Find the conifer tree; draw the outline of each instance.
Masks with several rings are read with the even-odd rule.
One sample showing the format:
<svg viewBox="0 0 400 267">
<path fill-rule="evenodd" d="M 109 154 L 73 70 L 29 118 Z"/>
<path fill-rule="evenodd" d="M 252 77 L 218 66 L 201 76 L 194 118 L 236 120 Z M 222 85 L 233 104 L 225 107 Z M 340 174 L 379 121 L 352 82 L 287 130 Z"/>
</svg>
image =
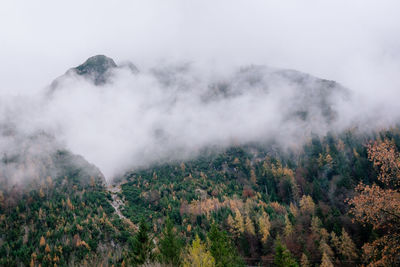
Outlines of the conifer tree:
<svg viewBox="0 0 400 267">
<path fill-rule="evenodd" d="M 184 259 L 184 264 L 183 262 L 184 267 L 214 267 L 215 265 L 215 259 L 207 249 L 204 243 L 202 243 L 198 235 L 197 234 L 194 241 L 193 239 L 192 245 L 187 249 L 187 253 Z"/>
<path fill-rule="evenodd" d="M 298 264 L 288 249 L 282 244 L 280 240 L 279 240 L 276 242 L 275 249 L 274 264 L 278 267 L 296 267 L 300 266 Z"/>
<path fill-rule="evenodd" d="M 252 235 L 254 236 L 255 234 L 255 229 L 252 221 L 250 217 L 248 215 L 245 220 L 245 230 L 247 234 Z"/>
<path fill-rule="evenodd" d="M 357 251 L 356 247 L 354 243 L 343 227 L 342 232 L 342 234 L 340 238 L 340 252 L 343 257 L 348 260 L 356 259 L 357 257 Z"/>
<path fill-rule="evenodd" d="M 215 264 L 217 267 L 232 266 L 244 266 L 244 264 L 238 253 L 236 249 L 231 242 L 226 232 L 224 231 L 220 231 L 217 226 L 213 223 L 210 230 L 208 234 L 209 241 L 209 249 L 211 253 L 215 260 Z"/>
<path fill-rule="evenodd" d="M 160 258 L 162 263 L 169 264 L 173 266 L 179 266 L 181 261 L 180 257 L 182 246 L 181 240 L 177 237 L 174 231 L 172 221 L 167 217 L 165 226 L 162 233 L 159 243 Z"/>
<path fill-rule="evenodd" d="M 311 265 L 309 260 L 305 253 L 303 253 L 301 258 L 300 265 L 302 267 L 310 267 Z"/>
<path fill-rule="evenodd" d="M 43 246 L 45 246 L 46 242 L 44 236 L 41 236 L 40 240 L 40 244 L 41 248 Z"/>
<path fill-rule="evenodd" d="M 154 257 L 152 251 L 154 247 L 153 239 L 149 235 L 149 226 L 142 220 L 140 223 L 138 233 L 134 237 L 130 239 L 130 249 L 131 263 L 136 266 L 142 264 L 146 263 L 148 261 L 152 261 Z"/>
<path fill-rule="evenodd" d="M 261 234 L 261 241 L 265 244 L 267 240 L 270 235 L 270 231 L 271 225 L 269 218 L 269 215 L 264 211 L 262 211 L 262 213 L 260 217 L 258 218 L 258 222 L 259 230 Z"/>
<path fill-rule="evenodd" d="M 327 253 L 324 252 L 322 258 L 320 267 L 332 267 L 334 266 L 331 261 Z"/>
</svg>

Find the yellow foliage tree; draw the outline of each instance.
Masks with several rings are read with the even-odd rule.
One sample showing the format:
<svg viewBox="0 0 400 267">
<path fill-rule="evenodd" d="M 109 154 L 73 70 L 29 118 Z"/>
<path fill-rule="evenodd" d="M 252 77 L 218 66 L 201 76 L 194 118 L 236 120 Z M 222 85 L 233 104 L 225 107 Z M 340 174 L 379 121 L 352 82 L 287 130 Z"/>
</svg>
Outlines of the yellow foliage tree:
<svg viewBox="0 0 400 267">
<path fill-rule="evenodd" d="M 285 226 L 284 233 L 286 237 L 290 236 L 293 232 L 293 226 L 288 217 L 288 215 L 286 215 L 285 218 Z"/>
<path fill-rule="evenodd" d="M 340 240 L 340 248 L 339 250 L 342 256 L 347 259 L 349 260 L 353 260 L 357 258 L 358 257 L 357 252 L 356 246 L 355 245 L 351 238 L 345 230 L 343 227 L 342 232 L 342 234 Z"/>
<path fill-rule="evenodd" d="M 235 215 L 234 219 L 233 217 L 229 215 L 227 221 L 228 224 L 230 228 L 229 230 L 233 235 L 237 237 L 245 231 L 245 227 L 243 218 L 239 210 L 237 209 L 235 209 Z"/>
<path fill-rule="evenodd" d="M 244 225 L 244 221 L 242 216 L 239 210 L 238 209 L 235 211 L 234 226 L 235 232 L 238 236 L 239 235 L 244 232 L 245 228 Z"/>
<path fill-rule="evenodd" d="M 292 213 L 294 217 L 297 217 L 298 216 L 299 210 L 297 206 L 295 205 L 296 204 L 290 203 L 289 209 L 291 213 Z"/>
<path fill-rule="evenodd" d="M 215 260 L 211 254 L 207 249 L 205 245 L 201 241 L 197 234 L 194 241 L 193 239 L 192 245 L 187 249 L 187 253 L 184 257 L 183 267 L 211 267 L 215 266 Z"/>
<path fill-rule="evenodd" d="M 251 218 L 247 216 L 245 220 L 245 229 L 246 233 L 247 233 L 251 235 L 255 235 L 255 229 L 252 221 Z"/>
<path fill-rule="evenodd" d="M 336 252 L 340 253 L 340 248 L 341 246 L 339 237 L 333 232 L 332 231 L 330 235 L 331 243 L 333 246 L 333 247 L 336 251 Z"/>
<path fill-rule="evenodd" d="M 258 222 L 259 230 L 261 234 L 261 240 L 264 244 L 265 243 L 270 235 L 270 231 L 271 225 L 269 218 L 269 216 L 266 212 L 262 211 L 262 213 L 260 217 L 258 218 Z"/>
<path fill-rule="evenodd" d="M 45 245 L 46 243 L 44 236 L 41 236 L 40 240 L 40 244 L 39 244 L 41 247 Z"/>
<path fill-rule="evenodd" d="M 250 180 L 252 183 L 256 185 L 257 183 L 257 179 L 254 169 L 251 169 L 250 174 Z"/>
<path fill-rule="evenodd" d="M 40 198 L 44 198 L 45 195 L 42 188 L 40 188 L 39 192 L 39 196 Z"/>
<path fill-rule="evenodd" d="M 69 209 L 73 210 L 74 208 L 74 207 L 69 197 L 67 199 L 67 205 Z"/>
<path fill-rule="evenodd" d="M 334 266 L 331 261 L 329 257 L 326 253 L 323 253 L 320 267 L 334 267 Z"/>
<path fill-rule="evenodd" d="M 331 248 L 326 242 L 325 240 L 321 239 L 319 249 L 320 247 L 320 251 L 324 254 L 328 255 L 330 258 L 333 257 L 334 254 Z"/>
<path fill-rule="evenodd" d="M 312 233 L 313 233 L 319 236 L 320 234 L 321 227 L 321 223 L 320 219 L 316 216 L 313 216 L 311 222 L 311 228 L 310 226 Z"/>
<path fill-rule="evenodd" d="M 46 216 L 45 215 L 42 209 L 43 208 L 39 208 L 38 215 L 39 220 L 41 220 L 45 219 Z"/>
<path fill-rule="evenodd" d="M 183 173 L 184 171 L 185 173 L 185 168 L 186 168 L 185 164 L 182 162 L 180 166 Z"/>
<path fill-rule="evenodd" d="M 307 255 L 303 253 L 301 258 L 300 265 L 302 267 L 310 267 L 311 265 L 309 260 L 307 256 L 305 256 Z"/>
<path fill-rule="evenodd" d="M 300 211 L 304 214 L 309 214 L 313 215 L 315 210 L 315 205 L 314 201 L 313 201 L 311 196 L 307 195 L 303 195 L 300 201 Z"/>
<path fill-rule="evenodd" d="M 229 233 L 230 231 L 233 235 L 234 233 L 234 228 L 235 222 L 232 216 L 231 217 L 230 213 L 227 219 L 227 223 L 229 227 Z"/>
</svg>

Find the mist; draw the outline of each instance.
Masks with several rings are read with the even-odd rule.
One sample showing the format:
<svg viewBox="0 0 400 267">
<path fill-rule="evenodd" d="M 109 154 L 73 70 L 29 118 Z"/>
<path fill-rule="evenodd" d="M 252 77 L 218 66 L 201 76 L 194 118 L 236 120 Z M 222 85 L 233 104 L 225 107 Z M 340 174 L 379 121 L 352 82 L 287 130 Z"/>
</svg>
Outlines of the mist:
<svg viewBox="0 0 400 267">
<path fill-rule="evenodd" d="M 65 147 L 99 167 L 108 180 L 130 168 L 138 168 L 161 161 L 193 158 L 206 146 L 226 147 L 235 144 L 273 140 L 285 147 L 299 146 L 309 138 L 310 132 L 323 135 L 330 131 L 340 131 L 354 126 L 364 131 L 392 126 L 399 121 L 400 71 L 400 4 L 396 1 L 332 1 L 328 2 L 312 1 L 294 4 L 287 1 L 202 1 L 171 1 L 122 2 L 112 5 L 106 1 L 70 1 L 56 4 L 51 1 L 44 1 L 40 4 L 21 1 L 5 1 L 0 4 L 0 39 L 2 43 L 0 73 L 1 123 L 12 122 L 15 131 L 22 138 L 43 131 L 57 139 L 34 149 L 35 153 L 48 152 L 50 148 Z M 126 68 L 113 70 L 109 82 L 99 87 L 79 75 L 71 75 L 65 78 L 51 97 L 47 97 L 49 84 L 68 69 L 82 63 L 87 57 L 103 53 L 119 62 L 130 60 L 138 67 L 139 73 L 133 74 Z M 317 78 L 338 82 L 322 101 L 317 89 L 321 87 Z M 21 143 L 1 136 L 0 145 L 2 151 L 18 151 Z M 282 69 L 295 69 L 302 73 L 291 72 L 285 76 L 277 73 Z M 296 112 L 307 109 L 307 118 L 297 118 Z M 320 106 L 331 108 L 328 118 Z M 228 95 L 220 93 L 227 83 Z M 299 74 L 303 83 L 294 82 Z"/>
</svg>

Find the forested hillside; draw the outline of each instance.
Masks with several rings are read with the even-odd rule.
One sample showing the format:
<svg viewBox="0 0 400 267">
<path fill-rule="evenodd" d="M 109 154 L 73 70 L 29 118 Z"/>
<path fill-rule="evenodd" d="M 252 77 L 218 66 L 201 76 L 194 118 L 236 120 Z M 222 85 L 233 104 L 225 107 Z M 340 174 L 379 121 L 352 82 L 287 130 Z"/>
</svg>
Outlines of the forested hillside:
<svg viewBox="0 0 400 267">
<path fill-rule="evenodd" d="M 164 164 L 130 172 L 116 180 L 109 190 L 101 179 L 89 176 L 70 165 L 70 170 L 55 177 L 48 177 L 34 182 L 27 188 L 9 187 L 2 190 L 0 196 L 0 264 L 7 266 L 28 265 L 35 266 L 96 265 L 125 266 L 142 264 L 147 261 L 198 266 L 194 261 L 205 261 L 206 266 L 276 265 L 281 266 L 351 266 L 377 262 L 384 266 L 395 265 L 398 253 L 398 169 L 394 168 L 399 161 L 400 133 L 397 128 L 368 135 L 348 131 L 340 135 L 314 136 L 299 150 L 281 150 L 272 144 L 252 144 L 232 147 L 226 150 L 205 149 L 198 158 L 188 161 Z M 378 184 L 384 191 L 379 195 L 383 203 L 389 199 L 392 206 L 385 217 L 379 217 L 380 207 L 374 208 L 374 196 L 366 203 L 367 194 L 361 182 L 367 185 Z M 374 220 L 388 220 L 380 227 L 374 224 Z M 371 207 L 371 212 L 365 212 L 365 205 Z M 386 233 L 391 233 L 390 240 L 385 239 Z M 384 243 L 392 244 L 389 250 Z"/>
</svg>

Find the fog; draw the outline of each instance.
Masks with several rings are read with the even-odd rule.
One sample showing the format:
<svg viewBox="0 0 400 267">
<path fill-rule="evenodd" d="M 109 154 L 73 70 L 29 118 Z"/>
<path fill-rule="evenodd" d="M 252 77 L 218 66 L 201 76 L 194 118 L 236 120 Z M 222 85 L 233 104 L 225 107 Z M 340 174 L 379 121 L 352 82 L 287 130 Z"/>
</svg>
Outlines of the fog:
<svg viewBox="0 0 400 267">
<path fill-rule="evenodd" d="M 399 120 L 400 72 L 400 4 L 396 1 L 306 1 L 293 3 L 289 1 L 152 1 L 121 1 L 116 4 L 106 1 L 38 1 L 3 1 L 0 5 L 0 71 L 1 123 L 12 122 L 21 138 L 42 131 L 54 136 L 57 144 L 85 157 L 88 161 L 98 166 L 108 179 L 126 170 L 165 160 L 190 158 L 207 146 L 225 147 L 233 144 L 274 139 L 284 147 L 296 146 L 306 140 L 311 132 L 323 134 L 330 130 L 339 131 L 355 125 L 365 130 L 391 126 Z M 130 59 L 141 71 L 135 75 L 125 68 L 113 71 L 109 83 L 99 87 L 79 76 L 71 75 L 64 80 L 51 98 L 47 97 L 48 85 L 57 77 L 96 54 L 104 54 L 119 62 Z M 319 106 L 318 94 L 304 95 L 301 88 L 317 88 L 313 76 L 338 82 L 324 104 L 332 109 L 336 120 L 327 120 Z M 289 78 L 273 75 L 275 68 L 294 69 L 310 74 L 301 85 L 291 81 L 297 73 L 291 73 Z M 251 73 L 262 72 L 256 78 L 262 77 L 258 84 L 249 83 L 246 75 L 240 74 L 240 69 L 252 65 L 269 67 L 261 70 L 257 67 Z M 21 150 L 20 142 L 2 137 L 0 144 L 2 152 Z M 213 86 L 230 82 L 231 96 L 210 95 Z M 306 120 L 292 119 L 292 114 L 307 108 L 310 115 Z"/>
</svg>

